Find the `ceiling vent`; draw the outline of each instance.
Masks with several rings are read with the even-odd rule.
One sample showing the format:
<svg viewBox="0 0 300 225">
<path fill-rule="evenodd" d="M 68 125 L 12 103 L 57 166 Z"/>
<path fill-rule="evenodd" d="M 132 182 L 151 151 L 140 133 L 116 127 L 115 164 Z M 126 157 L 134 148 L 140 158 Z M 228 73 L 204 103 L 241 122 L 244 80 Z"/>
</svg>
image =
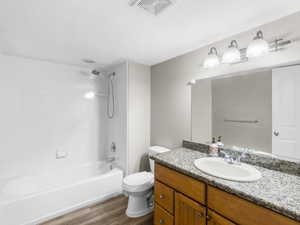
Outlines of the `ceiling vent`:
<svg viewBox="0 0 300 225">
<path fill-rule="evenodd" d="M 130 6 L 136 6 L 145 10 L 152 14 L 157 15 L 173 4 L 174 4 L 174 1 L 172 0 L 131 0 L 129 3 Z"/>
</svg>

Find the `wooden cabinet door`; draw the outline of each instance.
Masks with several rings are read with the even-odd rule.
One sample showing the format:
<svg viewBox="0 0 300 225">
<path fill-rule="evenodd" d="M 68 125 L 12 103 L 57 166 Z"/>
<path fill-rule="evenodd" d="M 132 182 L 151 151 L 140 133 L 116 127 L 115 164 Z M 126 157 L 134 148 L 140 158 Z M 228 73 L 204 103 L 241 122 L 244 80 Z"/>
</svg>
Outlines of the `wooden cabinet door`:
<svg viewBox="0 0 300 225">
<path fill-rule="evenodd" d="M 237 225 L 235 224 L 221 216 L 214 212 L 208 209 L 207 214 L 207 225 Z"/>
<path fill-rule="evenodd" d="M 174 224 L 174 220 L 172 215 L 171 215 L 165 210 L 157 204 L 155 204 L 154 217 L 154 225 L 172 225 Z"/>
<path fill-rule="evenodd" d="M 206 209 L 198 203 L 188 198 L 181 194 L 176 192 L 175 195 L 175 225 L 206 225 Z"/>
</svg>

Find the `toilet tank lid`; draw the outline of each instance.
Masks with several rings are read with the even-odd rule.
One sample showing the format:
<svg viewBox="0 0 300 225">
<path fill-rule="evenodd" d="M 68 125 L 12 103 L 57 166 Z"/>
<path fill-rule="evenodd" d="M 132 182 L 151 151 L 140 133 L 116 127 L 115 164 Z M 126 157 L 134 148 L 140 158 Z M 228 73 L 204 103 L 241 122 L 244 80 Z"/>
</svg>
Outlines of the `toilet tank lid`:
<svg viewBox="0 0 300 225">
<path fill-rule="evenodd" d="M 154 154 L 162 153 L 170 151 L 170 149 L 160 146 L 153 146 L 149 147 L 149 153 Z"/>
</svg>

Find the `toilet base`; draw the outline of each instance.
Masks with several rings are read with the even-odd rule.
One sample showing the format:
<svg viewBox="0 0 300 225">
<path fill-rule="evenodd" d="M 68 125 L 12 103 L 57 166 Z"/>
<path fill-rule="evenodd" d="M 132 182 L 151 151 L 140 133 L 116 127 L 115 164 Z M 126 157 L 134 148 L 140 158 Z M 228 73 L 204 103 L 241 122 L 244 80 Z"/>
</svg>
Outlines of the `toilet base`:
<svg viewBox="0 0 300 225">
<path fill-rule="evenodd" d="M 126 215 L 131 218 L 135 218 L 143 216 L 148 214 L 152 212 L 153 210 L 153 206 L 151 206 L 149 207 L 148 201 L 149 195 L 138 196 L 134 196 L 129 194 L 128 206 L 126 211 Z"/>
<path fill-rule="evenodd" d="M 136 218 L 144 216 L 152 212 L 153 212 L 153 207 L 149 207 L 151 208 L 148 208 L 138 212 L 133 212 L 126 210 L 126 215 L 131 218 Z"/>
</svg>

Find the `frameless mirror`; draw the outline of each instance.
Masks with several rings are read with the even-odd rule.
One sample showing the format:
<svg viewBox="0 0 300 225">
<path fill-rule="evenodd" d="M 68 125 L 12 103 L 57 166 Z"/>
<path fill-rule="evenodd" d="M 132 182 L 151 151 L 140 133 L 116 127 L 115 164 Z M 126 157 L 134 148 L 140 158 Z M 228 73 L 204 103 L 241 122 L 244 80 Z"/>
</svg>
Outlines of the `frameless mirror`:
<svg viewBox="0 0 300 225">
<path fill-rule="evenodd" d="M 285 67 L 249 72 L 243 74 L 233 75 L 229 75 L 207 79 L 199 79 L 192 87 L 192 129 L 192 141 L 200 143 L 211 143 L 213 137 L 221 136 L 226 148 L 235 149 L 243 149 L 245 148 L 262 152 L 274 154 L 282 158 L 287 159 L 300 160 L 300 148 L 296 145 L 300 143 L 300 66 L 295 65 Z"/>
</svg>

